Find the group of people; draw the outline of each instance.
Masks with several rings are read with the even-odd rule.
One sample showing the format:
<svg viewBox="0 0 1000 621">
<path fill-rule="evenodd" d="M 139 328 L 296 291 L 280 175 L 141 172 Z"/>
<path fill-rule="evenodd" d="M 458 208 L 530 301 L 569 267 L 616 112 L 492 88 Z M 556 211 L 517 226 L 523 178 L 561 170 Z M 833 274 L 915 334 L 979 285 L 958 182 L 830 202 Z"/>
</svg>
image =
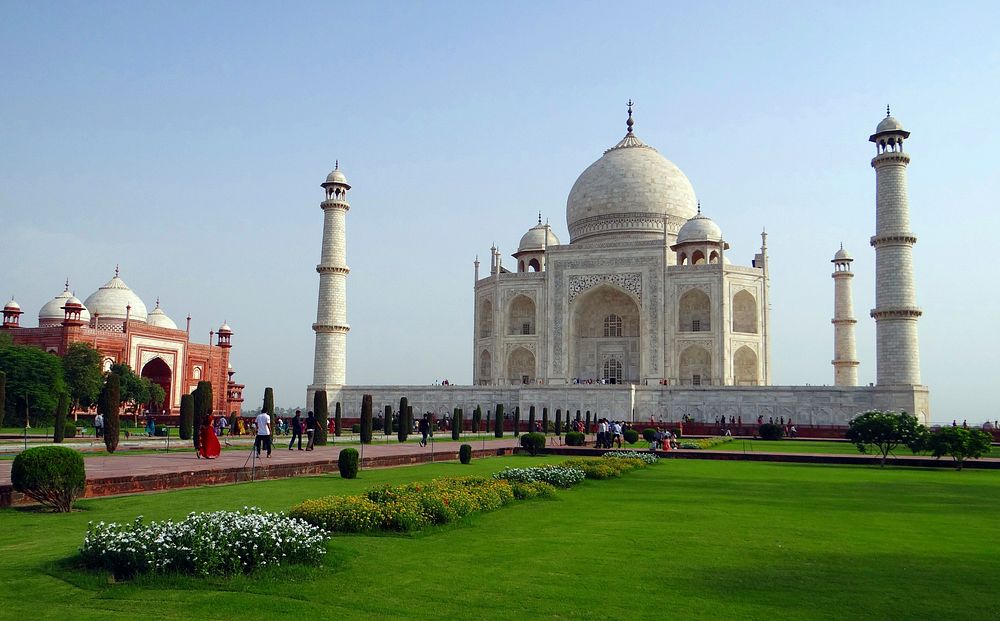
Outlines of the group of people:
<svg viewBox="0 0 1000 621">
<path fill-rule="evenodd" d="M 604 448 L 609 449 L 613 448 L 613 444 L 617 443 L 617 448 L 622 448 L 623 444 L 623 431 L 625 427 L 621 421 L 611 421 L 606 418 L 598 419 L 596 443 L 596 448 Z"/>
</svg>

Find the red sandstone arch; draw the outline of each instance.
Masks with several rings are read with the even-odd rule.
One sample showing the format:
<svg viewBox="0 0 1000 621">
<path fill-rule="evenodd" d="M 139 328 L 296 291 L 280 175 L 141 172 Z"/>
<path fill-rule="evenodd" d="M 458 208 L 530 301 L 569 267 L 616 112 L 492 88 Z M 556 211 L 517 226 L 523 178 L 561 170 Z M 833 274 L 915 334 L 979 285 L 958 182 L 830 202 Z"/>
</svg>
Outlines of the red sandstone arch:
<svg viewBox="0 0 1000 621">
<path fill-rule="evenodd" d="M 164 401 L 160 406 L 161 412 L 169 410 L 171 390 L 171 384 L 172 372 L 168 366 L 162 358 L 156 357 L 149 361 L 142 369 L 140 375 L 163 388 L 165 395 Z"/>
</svg>

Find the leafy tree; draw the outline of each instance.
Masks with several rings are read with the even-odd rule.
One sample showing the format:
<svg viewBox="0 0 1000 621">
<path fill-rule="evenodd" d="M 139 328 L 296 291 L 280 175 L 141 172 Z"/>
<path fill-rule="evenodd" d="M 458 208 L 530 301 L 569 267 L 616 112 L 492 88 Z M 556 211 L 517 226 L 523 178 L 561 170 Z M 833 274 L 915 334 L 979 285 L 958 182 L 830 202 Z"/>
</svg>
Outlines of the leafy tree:
<svg viewBox="0 0 1000 621">
<path fill-rule="evenodd" d="M 398 419 L 398 423 L 397 438 L 399 442 L 404 442 L 407 440 L 410 429 L 409 421 L 407 420 L 409 407 L 407 397 L 403 396 L 400 400 Z"/>
<path fill-rule="evenodd" d="M 143 378 L 144 381 L 148 383 L 147 390 L 148 390 L 149 398 L 147 403 L 152 406 L 160 407 L 165 402 L 166 393 L 162 386 L 153 382 L 147 378 Z"/>
<path fill-rule="evenodd" d="M 340 402 L 336 402 L 335 407 L 335 436 L 339 438 L 342 434 L 342 408 Z"/>
<path fill-rule="evenodd" d="M 327 394 L 325 390 L 319 390 L 314 395 L 314 404 L 313 411 L 316 419 L 317 427 L 315 434 L 314 441 L 315 445 L 322 446 L 327 444 L 328 438 L 328 425 L 329 411 Z"/>
<path fill-rule="evenodd" d="M 101 354 L 87 343 L 78 342 L 70 345 L 62 361 L 65 380 L 73 411 L 82 408 L 86 409 L 95 404 L 104 382 L 101 366 Z"/>
<path fill-rule="evenodd" d="M 116 363 L 111 366 L 110 372 L 119 376 L 121 391 L 121 402 L 124 406 L 126 412 L 138 413 L 140 406 L 149 402 L 149 381 L 136 374 L 128 364 L 122 363 Z"/>
<path fill-rule="evenodd" d="M 471 431 L 478 434 L 482 420 L 482 415 L 481 406 L 477 405 L 473 413 L 471 423 Z"/>
<path fill-rule="evenodd" d="M 968 458 L 979 458 L 990 452 L 991 448 L 992 437 L 984 431 L 959 427 L 945 426 L 930 434 L 927 443 L 932 455 L 936 458 L 946 455 L 951 456 L 958 471 L 962 469 L 964 460 Z"/>
<path fill-rule="evenodd" d="M 361 413 L 361 442 L 364 444 L 370 444 L 372 441 L 372 394 L 363 394 Z"/>
<path fill-rule="evenodd" d="M 53 439 L 54 443 L 62 443 L 64 439 L 66 426 L 66 421 L 69 408 L 70 396 L 63 392 L 59 397 L 59 399 L 56 411 L 55 422 L 54 435 Z"/>
<path fill-rule="evenodd" d="M 192 438 L 193 433 L 194 411 L 194 400 L 191 394 L 186 394 L 181 396 L 180 407 L 180 422 L 179 435 L 182 440 L 187 440 Z"/>
<path fill-rule="evenodd" d="M 864 413 L 851 420 L 846 435 L 847 439 L 856 445 L 859 451 L 864 454 L 871 453 L 881 454 L 880 466 L 884 467 L 887 457 L 897 446 L 915 442 L 921 435 L 921 426 L 916 418 L 904 412 L 899 413 L 873 410 Z"/>
<path fill-rule="evenodd" d="M 495 412 L 494 434 L 496 438 L 502 438 L 504 433 L 504 426 L 505 422 L 504 417 L 504 408 L 503 404 L 497 404 Z"/>
<path fill-rule="evenodd" d="M 262 412 L 270 415 L 270 427 L 272 443 L 275 432 L 277 417 L 275 410 L 273 388 L 269 387 L 265 387 L 264 398 Z"/>
<path fill-rule="evenodd" d="M 120 377 L 114 373 L 109 373 L 106 380 L 98 401 L 98 412 L 104 416 L 104 441 L 108 452 L 113 453 L 118 446 L 120 425 L 119 412 L 121 404 L 120 397 Z"/>
<path fill-rule="evenodd" d="M 36 347 L 13 344 L 8 338 L 0 341 L 0 371 L 4 372 L 6 377 L 4 406 L 7 412 L 16 412 L 16 402 L 20 399 L 26 402 L 25 414 L 15 417 L 10 423 L 22 427 L 25 423 L 25 415 L 30 420 L 37 422 L 48 421 L 58 405 L 58 396 L 66 391 L 61 358 Z"/>
</svg>

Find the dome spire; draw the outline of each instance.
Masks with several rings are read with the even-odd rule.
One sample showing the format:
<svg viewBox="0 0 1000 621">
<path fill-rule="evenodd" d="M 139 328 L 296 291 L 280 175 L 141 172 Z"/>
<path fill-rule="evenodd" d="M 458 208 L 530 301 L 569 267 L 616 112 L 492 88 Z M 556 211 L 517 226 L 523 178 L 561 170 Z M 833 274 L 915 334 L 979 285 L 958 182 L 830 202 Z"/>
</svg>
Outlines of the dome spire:
<svg viewBox="0 0 1000 621">
<path fill-rule="evenodd" d="M 65 287 L 64 292 L 68 292 L 69 290 L 69 281 L 68 276 L 65 281 Z"/>
<path fill-rule="evenodd" d="M 632 108 L 634 104 L 630 98 L 627 103 L 627 110 L 628 116 L 626 126 L 627 124 L 627 134 L 632 134 L 634 122 L 632 116 L 633 112 Z"/>
<path fill-rule="evenodd" d="M 119 277 L 119 265 L 120 264 L 116 263 L 115 274 L 115 278 Z"/>
<path fill-rule="evenodd" d="M 890 115 L 891 116 L 889 103 L 888 105 L 887 103 L 886 110 L 886 115 L 887 119 Z"/>
<path fill-rule="evenodd" d="M 542 217 L 541 212 L 539 209 L 538 216 L 538 224 L 540 225 L 542 222 Z"/>
<path fill-rule="evenodd" d="M 701 209 L 700 198 L 697 202 L 697 214 L 700 215 L 701 213 Z"/>
</svg>

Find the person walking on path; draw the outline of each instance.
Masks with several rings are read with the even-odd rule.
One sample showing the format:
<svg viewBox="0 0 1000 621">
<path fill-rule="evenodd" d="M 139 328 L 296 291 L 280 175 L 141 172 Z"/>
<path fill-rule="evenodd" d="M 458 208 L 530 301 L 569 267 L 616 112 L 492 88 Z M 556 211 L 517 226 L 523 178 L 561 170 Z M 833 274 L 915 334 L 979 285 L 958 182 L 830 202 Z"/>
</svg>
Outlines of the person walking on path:
<svg viewBox="0 0 1000 621">
<path fill-rule="evenodd" d="M 290 425 L 291 437 L 289 445 L 289 450 L 293 450 L 293 446 L 296 441 L 296 437 L 298 440 L 298 450 L 303 450 L 302 443 L 302 423 L 300 410 L 296 410 Z"/>
<path fill-rule="evenodd" d="M 307 418 L 305 424 L 307 435 L 307 444 L 306 451 L 310 451 L 314 450 L 314 445 L 317 428 L 317 420 L 313 411 L 308 411 Z"/>
<path fill-rule="evenodd" d="M 98 413 L 95 417 L 94 421 L 95 429 L 95 437 L 99 438 L 103 437 L 104 418 L 102 414 Z"/>
<path fill-rule="evenodd" d="M 421 436 L 420 447 L 427 447 L 427 441 L 430 427 L 428 415 L 425 414 L 423 418 L 421 418 L 418 425 Z"/>
<path fill-rule="evenodd" d="M 266 451 L 268 459 L 271 457 L 271 444 L 270 415 L 262 411 L 255 419 L 256 429 L 256 435 L 254 445 L 257 457 L 260 457 L 262 446 Z"/>
</svg>

